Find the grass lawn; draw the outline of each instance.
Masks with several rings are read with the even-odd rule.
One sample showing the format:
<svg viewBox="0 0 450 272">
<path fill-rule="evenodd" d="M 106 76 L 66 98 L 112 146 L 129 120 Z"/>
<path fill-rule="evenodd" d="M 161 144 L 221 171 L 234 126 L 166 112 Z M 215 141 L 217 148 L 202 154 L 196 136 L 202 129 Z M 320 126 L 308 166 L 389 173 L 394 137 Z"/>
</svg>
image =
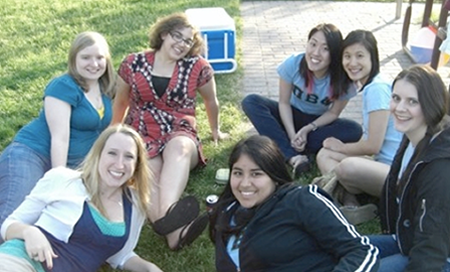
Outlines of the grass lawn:
<svg viewBox="0 0 450 272">
<path fill-rule="evenodd" d="M 37 115 L 42 105 L 43 90 L 50 79 L 66 71 L 68 50 L 71 42 L 77 33 L 88 30 L 98 31 L 104 35 L 109 42 L 116 70 L 124 57 L 131 52 L 136 52 L 147 48 L 147 35 L 149 27 L 158 17 L 189 8 L 200 7 L 223 7 L 235 19 L 239 41 L 241 24 L 239 12 L 239 0 L 84 0 L 80 1 L 62 0 L 7 0 L 0 3 L 0 17 L 2 21 L 0 32 L 0 149 L 4 149 L 19 129 Z M 209 162 L 206 167 L 192 172 L 186 193 L 196 195 L 202 202 L 208 194 L 221 193 L 222 187 L 214 184 L 215 171 L 219 168 L 226 167 L 228 155 L 233 144 L 245 135 L 246 121 L 239 107 L 241 87 L 239 83 L 242 77 L 242 69 L 240 66 L 237 71 L 231 74 L 216 75 L 218 95 L 221 106 L 221 130 L 231 133 L 231 139 L 214 146 L 210 138 L 209 128 L 203 104 L 200 98 L 197 113 L 205 152 Z M 180 252 L 171 252 L 165 244 L 164 240 L 153 233 L 149 227 L 144 227 L 136 253 L 158 264 L 163 270 L 172 272 L 183 271 L 207 272 L 214 271 L 214 250 L 205 232 L 192 246 Z M 362 233 L 371 233 L 379 231 L 377 221 L 359 226 Z M 307 183 L 318 173 L 316 168 L 298 182 Z M 115 271 L 105 266 L 101 271 Z M 239 48 L 236 55 L 239 62 Z"/>
</svg>

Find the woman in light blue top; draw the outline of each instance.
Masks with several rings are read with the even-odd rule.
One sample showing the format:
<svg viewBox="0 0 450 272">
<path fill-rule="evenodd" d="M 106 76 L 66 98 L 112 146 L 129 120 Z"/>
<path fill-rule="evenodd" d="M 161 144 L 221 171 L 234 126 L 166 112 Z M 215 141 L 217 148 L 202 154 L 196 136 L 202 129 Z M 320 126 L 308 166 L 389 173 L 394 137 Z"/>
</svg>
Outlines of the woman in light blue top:
<svg viewBox="0 0 450 272">
<path fill-rule="evenodd" d="M 68 56 L 68 72 L 52 80 L 45 89 L 43 107 L 38 117 L 25 126 L 19 131 L 11 144 L 4 150 L 0 159 L 0 224 L 2 224 L 6 217 L 20 204 L 36 183 L 49 169 L 60 166 L 76 167 L 83 159 L 100 133 L 109 125 L 112 115 L 111 97 L 113 92 L 114 78 L 114 72 L 107 42 L 101 34 L 94 32 L 83 32 L 76 37 L 71 46 Z"/>
<path fill-rule="evenodd" d="M 345 74 L 340 63 L 340 52 L 342 41 L 342 35 L 338 28 L 331 24 L 320 24 L 312 29 L 309 33 L 305 53 L 296 54 L 289 57 L 279 66 L 277 70 L 280 77 L 279 92 L 279 102 L 256 94 L 246 96 L 242 102 L 243 110 L 259 133 L 273 139 L 283 152 L 285 159 L 294 169 L 297 175 L 309 168 L 307 154 L 316 154 L 322 147 L 322 141 L 329 137 L 335 137 L 344 142 L 355 142 L 359 140 L 362 134 L 361 126 L 353 120 L 338 118 L 350 98 L 356 94 L 356 90 L 349 88 L 349 82 L 341 75 Z"/>
<path fill-rule="evenodd" d="M 343 43 L 343 49 L 342 64 L 348 76 L 362 93 L 363 110 L 362 108 L 364 134 L 360 141 L 353 143 L 343 143 L 339 140 L 334 138 L 326 139 L 323 144 L 324 148 L 318 153 L 317 162 L 322 174 L 327 173 L 334 170 L 339 181 L 346 190 L 341 200 L 342 204 L 349 207 L 340 209 L 345 213 L 348 209 L 349 213 L 366 211 L 366 215 L 371 217 L 375 216 L 374 210 L 377 208 L 373 205 L 367 206 L 360 210 L 355 207 L 360 206 L 356 198 L 356 194 L 365 193 L 379 197 L 392 160 L 401 140 L 402 134 L 395 130 L 389 110 L 389 105 L 392 93 L 390 83 L 382 79 L 379 74 L 380 66 L 376 39 L 371 32 L 363 30 L 355 30 L 348 34 Z M 368 219 L 360 215 L 358 220 L 348 217 L 352 223 L 359 223 Z"/>
</svg>

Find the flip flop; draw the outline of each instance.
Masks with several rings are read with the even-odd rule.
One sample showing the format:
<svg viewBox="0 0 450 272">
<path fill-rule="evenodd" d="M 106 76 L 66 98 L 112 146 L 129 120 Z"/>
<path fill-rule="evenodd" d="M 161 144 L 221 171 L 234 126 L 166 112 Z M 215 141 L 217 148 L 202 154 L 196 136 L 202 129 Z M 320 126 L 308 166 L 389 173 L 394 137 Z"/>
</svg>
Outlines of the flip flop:
<svg viewBox="0 0 450 272">
<path fill-rule="evenodd" d="M 174 249 L 176 251 L 180 250 L 185 247 L 188 246 L 194 242 L 203 232 L 207 226 L 209 222 L 209 218 L 207 214 L 205 213 L 198 217 L 189 224 L 183 227 L 182 231 L 180 232 L 179 241 L 177 245 Z"/>
<path fill-rule="evenodd" d="M 200 210 L 198 202 L 194 196 L 188 196 L 174 203 L 168 210 L 165 216 L 155 221 L 152 225 L 152 227 L 157 234 L 164 236 L 188 224 L 194 220 L 198 215 Z"/>
</svg>

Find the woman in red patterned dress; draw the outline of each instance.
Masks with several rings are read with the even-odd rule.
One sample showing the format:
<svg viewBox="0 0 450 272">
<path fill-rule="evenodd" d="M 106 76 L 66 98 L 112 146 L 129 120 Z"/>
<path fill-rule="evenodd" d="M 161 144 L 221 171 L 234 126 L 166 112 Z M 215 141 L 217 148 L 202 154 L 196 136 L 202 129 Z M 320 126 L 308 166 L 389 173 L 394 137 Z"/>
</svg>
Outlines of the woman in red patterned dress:
<svg viewBox="0 0 450 272">
<path fill-rule="evenodd" d="M 213 140 L 217 141 L 226 136 L 219 128 L 219 109 L 212 67 L 200 55 L 204 47 L 200 34 L 189 22 L 185 14 L 177 13 L 160 19 L 150 29 L 150 50 L 128 55 L 121 64 L 117 84 L 117 92 L 113 108 L 113 123 L 125 122 L 135 128 L 145 141 L 149 157 L 149 164 L 154 174 L 152 184 L 151 205 L 149 211 L 149 217 L 155 230 L 158 234 L 166 236 L 167 242 L 171 249 L 177 250 L 193 242 L 205 228 L 208 220 L 205 216 L 199 216 L 199 204 L 192 196 L 179 200 L 187 184 L 190 170 L 205 163 L 201 144 L 197 134 L 195 111 L 197 90 L 202 97 L 205 105 Z"/>
</svg>

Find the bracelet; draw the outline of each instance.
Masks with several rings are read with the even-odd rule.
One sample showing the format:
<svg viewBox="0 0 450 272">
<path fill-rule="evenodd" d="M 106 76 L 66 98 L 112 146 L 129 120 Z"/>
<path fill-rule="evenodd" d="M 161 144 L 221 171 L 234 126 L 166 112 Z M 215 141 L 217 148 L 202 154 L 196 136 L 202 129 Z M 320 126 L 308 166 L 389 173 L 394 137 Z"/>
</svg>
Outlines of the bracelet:
<svg viewBox="0 0 450 272">
<path fill-rule="evenodd" d="M 313 127 L 312 130 L 313 131 L 317 130 L 318 127 L 315 122 L 311 122 L 310 125 Z"/>
</svg>

